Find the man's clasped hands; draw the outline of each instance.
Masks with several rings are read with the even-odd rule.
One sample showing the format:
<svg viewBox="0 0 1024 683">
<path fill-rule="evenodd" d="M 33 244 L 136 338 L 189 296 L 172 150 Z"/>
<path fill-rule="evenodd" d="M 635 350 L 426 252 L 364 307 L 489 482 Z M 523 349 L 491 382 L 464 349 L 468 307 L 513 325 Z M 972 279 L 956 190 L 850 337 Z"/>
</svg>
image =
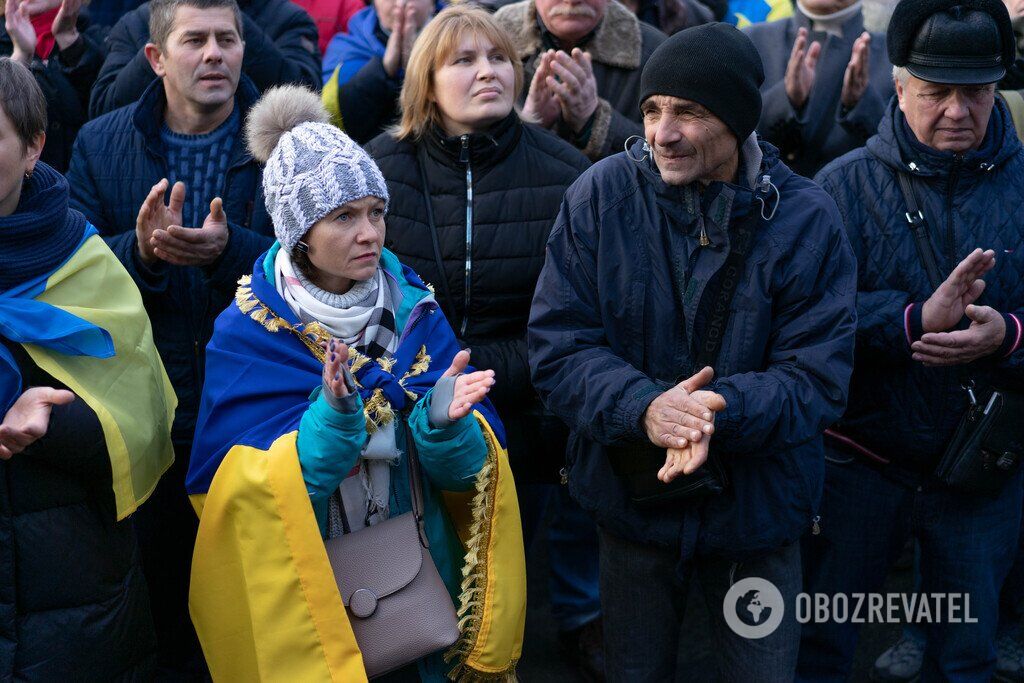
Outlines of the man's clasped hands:
<svg viewBox="0 0 1024 683">
<path fill-rule="evenodd" d="M 666 462 L 658 473 L 659 480 L 668 484 L 681 474 L 687 475 L 696 471 L 708 459 L 710 440 L 714 432 L 715 414 L 725 409 L 727 404 L 721 395 L 705 388 L 715 376 L 711 367 L 706 367 L 657 397 L 648 407 L 643 418 L 643 424 L 649 439 L 654 445 L 666 448 Z"/>
</svg>

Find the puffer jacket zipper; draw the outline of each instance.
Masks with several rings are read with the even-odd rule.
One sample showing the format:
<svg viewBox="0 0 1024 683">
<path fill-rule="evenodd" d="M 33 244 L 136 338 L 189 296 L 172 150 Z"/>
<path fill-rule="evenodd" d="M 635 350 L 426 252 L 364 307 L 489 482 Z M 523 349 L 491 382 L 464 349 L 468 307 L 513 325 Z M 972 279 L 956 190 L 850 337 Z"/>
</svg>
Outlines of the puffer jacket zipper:
<svg viewBox="0 0 1024 683">
<path fill-rule="evenodd" d="M 464 296 L 464 310 L 460 328 L 460 337 L 465 337 L 467 331 L 472 290 L 472 257 L 473 235 L 473 180 L 469 146 L 470 136 L 464 133 L 461 138 L 460 162 L 466 164 L 466 210 L 465 243 Z"/>
</svg>

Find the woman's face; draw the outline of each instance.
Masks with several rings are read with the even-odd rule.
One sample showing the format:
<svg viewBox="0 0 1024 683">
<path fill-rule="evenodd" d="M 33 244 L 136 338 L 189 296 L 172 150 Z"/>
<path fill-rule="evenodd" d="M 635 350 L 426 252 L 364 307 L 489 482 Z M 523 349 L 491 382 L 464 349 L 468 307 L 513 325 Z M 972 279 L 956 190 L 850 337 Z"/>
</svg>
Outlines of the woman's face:
<svg viewBox="0 0 1024 683">
<path fill-rule="evenodd" d="M 443 126 L 449 135 L 458 135 L 482 131 L 504 118 L 512 111 L 515 80 L 513 67 L 508 56 L 496 48 L 487 38 L 474 34 L 466 35 L 435 72 L 433 79 L 433 98 L 439 108 Z"/>
<path fill-rule="evenodd" d="M 34 169 L 43 146 L 45 135 L 41 134 L 26 149 L 6 113 L 0 105 L 0 216 L 8 216 L 16 210 L 20 198 L 23 182 L 26 174 Z"/>
<path fill-rule="evenodd" d="M 309 276 L 312 282 L 324 290 L 336 293 L 346 293 L 355 282 L 368 280 L 377 271 L 385 236 L 385 202 L 379 198 L 368 196 L 343 205 L 315 223 L 302 239 L 309 247 L 307 255 L 313 267 Z"/>
</svg>

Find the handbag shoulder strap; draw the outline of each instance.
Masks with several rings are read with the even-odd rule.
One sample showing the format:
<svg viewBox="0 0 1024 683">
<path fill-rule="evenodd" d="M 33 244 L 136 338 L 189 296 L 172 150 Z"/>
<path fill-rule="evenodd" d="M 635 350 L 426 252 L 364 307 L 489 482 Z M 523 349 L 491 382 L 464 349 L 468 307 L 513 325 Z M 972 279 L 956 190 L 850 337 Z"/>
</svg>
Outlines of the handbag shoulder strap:
<svg viewBox="0 0 1024 683">
<path fill-rule="evenodd" d="M 915 245 L 919 257 L 925 269 L 930 285 L 934 291 L 943 282 L 927 232 L 927 223 L 926 218 L 918 203 L 909 174 L 898 170 L 897 175 L 899 186 L 908 210 L 905 214 L 905 219 L 914 237 Z"/>
<path fill-rule="evenodd" d="M 405 431 L 406 443 L 406 458 L 409 473 L 411 504 L 416 521 L 422 546 L 428 550 L 430 546 L 425 530 L 423 489 L 418 460 L 418 455 L 412 432 L 405 415 L 399 415 L 395 419 L 400 419 Z"/>
</svg>

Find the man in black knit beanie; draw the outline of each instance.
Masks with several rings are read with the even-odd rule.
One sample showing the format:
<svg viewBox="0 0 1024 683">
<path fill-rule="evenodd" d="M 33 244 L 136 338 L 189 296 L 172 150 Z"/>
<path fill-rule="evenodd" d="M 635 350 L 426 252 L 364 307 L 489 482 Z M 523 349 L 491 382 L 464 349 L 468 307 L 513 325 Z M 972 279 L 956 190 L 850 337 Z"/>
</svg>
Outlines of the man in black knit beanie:
<svg viewBox="0 0 1024 683">
<path fill-rule="evenodd" d="M 834 202 L 817 186 L 784 166 L 775 148 L 758 140 L 755 130 L 761 107 L 762 64 L 752 42 L 733 26 L 711 24 L 678 32 L 655 50 L 642 72 L 639 103 L 645 135 L 628 140 L 626 150 L 597 163 L 568 189 L 548 246 L 547 258 L 534 298 L 528 337 L 532 378 L 547 406 L 570 426 L 568 481 L 570 492 L 600 527 L 600 576 L 607 679 L 614 681 L 676 680 L 676 660 L 689 580 L 695 576 L 710 610 L 714 657 L 721 680 L 791 681 L 795 671 L 799 638 L 795 600 L 802 587 L 799 537 L 815 528 L 823 474 L 822 430 L 844 411 L 854 350 L 856 263 Z"/>
</svg>

